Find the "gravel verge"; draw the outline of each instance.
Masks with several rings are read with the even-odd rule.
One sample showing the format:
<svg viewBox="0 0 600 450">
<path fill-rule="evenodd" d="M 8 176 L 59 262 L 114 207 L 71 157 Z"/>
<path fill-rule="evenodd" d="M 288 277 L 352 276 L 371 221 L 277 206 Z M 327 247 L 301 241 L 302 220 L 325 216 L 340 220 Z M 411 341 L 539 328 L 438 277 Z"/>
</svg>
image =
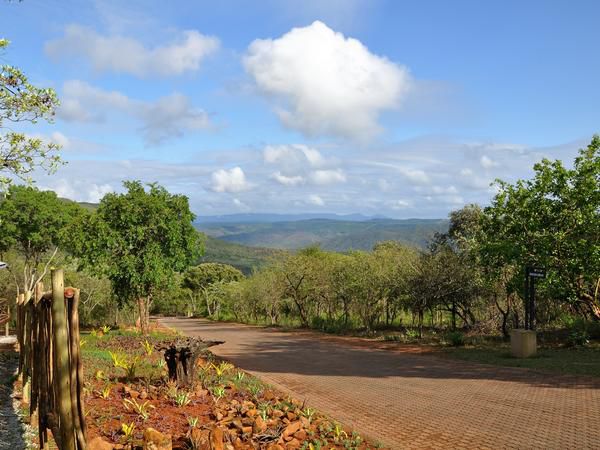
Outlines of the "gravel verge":
<svg viewBox="0 0 600 450">
<path fill-rule="evenodd" d="M 18 366 L 18 355 L 13 352 L 0 352 L 0 450 L 19 450 L 27 448 L 24 438 L 24 427 L 17 413 L 18 403 L 13 397 L 13 387 L 14 379 Z"/>
</svg>

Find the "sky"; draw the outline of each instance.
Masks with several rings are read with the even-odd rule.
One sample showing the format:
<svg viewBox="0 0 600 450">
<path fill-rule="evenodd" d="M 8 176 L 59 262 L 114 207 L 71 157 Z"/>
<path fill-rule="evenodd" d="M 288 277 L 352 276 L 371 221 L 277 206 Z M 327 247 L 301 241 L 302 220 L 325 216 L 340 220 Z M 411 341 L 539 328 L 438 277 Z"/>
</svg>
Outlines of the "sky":
<svg viewBox="0 0 600 450">
<path fill-rule="evenodd" d="M 600 128 L 600 60 L 598 56 L 600 1 L 442 1 L 348 0 L 128 1 L 25 0 L 0 3 L 0 37 L 12 42 L 0 57 L 0 63 L 21 67 L 35 85 L 55 88 L 61 101 L 54 123 L 25 126 L 19 131 L 61 144 L 65 164 L 54 174 L 35 173 L 36 186 L 78 201 L 98 202 L 107 192 L 121 192 L 123 179 L 160 183 L 171 192 L 186 194 L 196 215 L 244 213 L 358 213 L 399 218 L 440 218 L 470 202 L 486 205 L 495 194 L 494 179 L 510 181 L 531 177 L 533 164 L 543 158 L 562 159 L 568 165 Z"/>
</svg>

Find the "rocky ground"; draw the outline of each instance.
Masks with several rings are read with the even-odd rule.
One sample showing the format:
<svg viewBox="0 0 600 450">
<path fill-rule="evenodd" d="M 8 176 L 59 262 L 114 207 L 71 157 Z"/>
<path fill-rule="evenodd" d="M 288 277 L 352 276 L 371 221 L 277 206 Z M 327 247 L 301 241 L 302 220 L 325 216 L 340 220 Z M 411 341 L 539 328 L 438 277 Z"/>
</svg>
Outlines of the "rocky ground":
<svg viewBox="0 0 600 450">
<path fill-rule="evenodd" d="M 20 450 L 26 447 L 24 439 L 24 431 L 23 426 L 16 412 L 13 396 L 12 398 L 14 377 L 18 366 L 18 355 L 13 352 L 4 352 L 0 351 L 0 430 L 2 430 L 0 437 L 0 450 Z"/>
</svg>

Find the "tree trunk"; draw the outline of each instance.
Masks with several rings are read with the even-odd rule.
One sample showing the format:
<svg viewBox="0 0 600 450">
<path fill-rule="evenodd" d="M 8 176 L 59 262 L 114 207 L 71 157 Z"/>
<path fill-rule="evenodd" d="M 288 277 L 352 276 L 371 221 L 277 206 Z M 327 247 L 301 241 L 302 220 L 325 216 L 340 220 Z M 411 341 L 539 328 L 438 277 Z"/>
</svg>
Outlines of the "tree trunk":
<svg viewBox="0 0 600 450">
<path fill-rule="evenodd" d="M 149 327 L 149 302 L 147 297 L 139 297 L 137 301 L 138 305 L 140 320 L 140 330 L 143 335 L 148 335 Z"/>
</svg>

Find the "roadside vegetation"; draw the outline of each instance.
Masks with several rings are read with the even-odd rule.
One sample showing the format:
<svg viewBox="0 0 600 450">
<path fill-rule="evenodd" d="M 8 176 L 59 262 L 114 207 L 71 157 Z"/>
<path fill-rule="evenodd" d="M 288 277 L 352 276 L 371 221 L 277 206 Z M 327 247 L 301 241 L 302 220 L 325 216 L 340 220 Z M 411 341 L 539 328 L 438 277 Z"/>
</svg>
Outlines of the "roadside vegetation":
<svg viewBox="0 0 600 450">
<path fill-rule="evenodd" d="M 208 443 L 218 435 L 222 442 L 239 449 L 268 448 L 274 450 L 286 448 L 315 449 L 361 449 L 378 448 L 338 423 L 323 416 L 300 400 L 285 396 L 229 363 L 218 359 L 207 352 L 199 361 L 198 378 L 193 386 L 183 388 L 168 379 L 167 370 L 161 349 L 173 342 L 178 336 L 166 329 L 152 329 L 146 337 L 135 330 L 115 330 L 105 327 L 84 334 L 82 352 L 85 370 L 85 397 L 89 442 L 97 438 L 120 448 L 135 448 L 141 444 L 144 431 L 149 427 L 171 436 L 174 448 L 199 449 L 208 448 Z"/>
</svg>

